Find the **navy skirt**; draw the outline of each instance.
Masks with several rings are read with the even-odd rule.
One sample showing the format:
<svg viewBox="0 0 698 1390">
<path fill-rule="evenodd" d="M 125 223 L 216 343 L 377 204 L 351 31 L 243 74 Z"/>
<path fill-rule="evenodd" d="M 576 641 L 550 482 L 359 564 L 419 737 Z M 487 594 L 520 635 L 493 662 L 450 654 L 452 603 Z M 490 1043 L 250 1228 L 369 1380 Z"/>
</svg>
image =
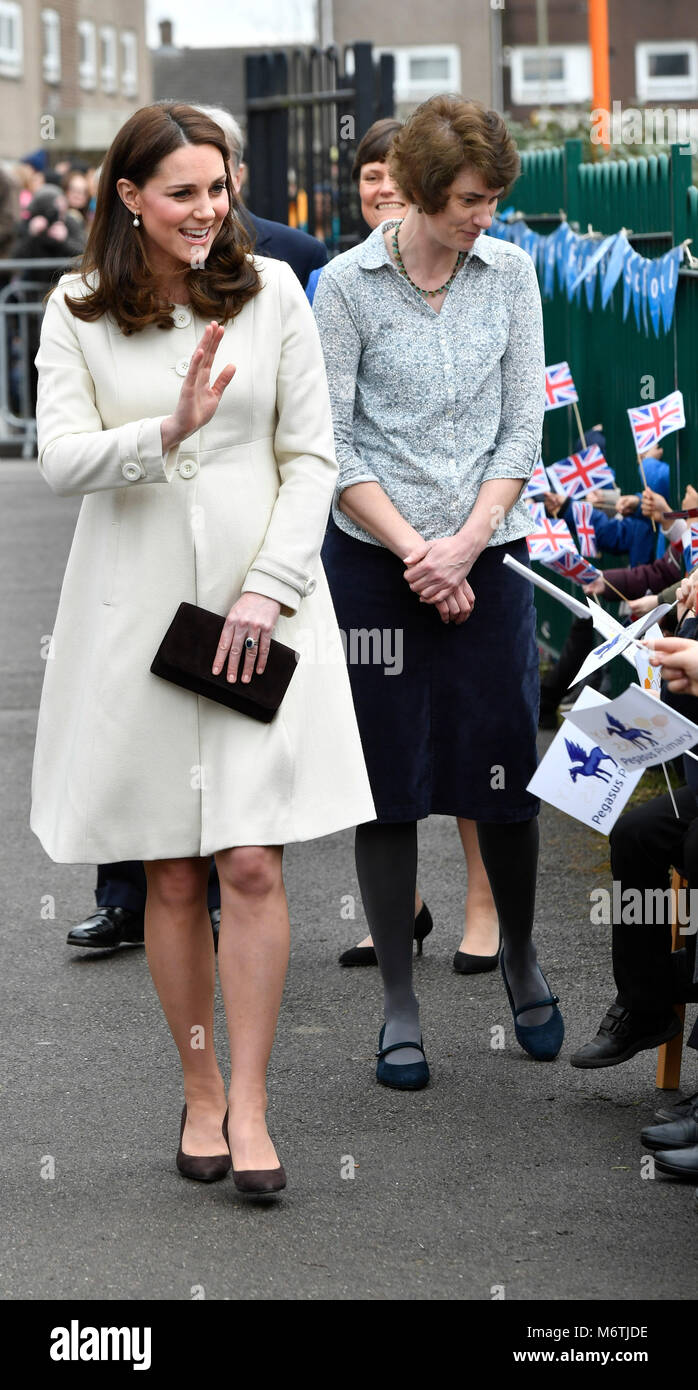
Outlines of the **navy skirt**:
<svg viewBox="0 0 698 1390">
<path fill-rule="evenodd" d="M 538 813 L 540 802 L 525 789 L 536 768 L 539 679 L 532 586 L 501 562 L 506 552 L 528 566 L 526 539 L 484 549 L 467 577 L 476 597 L 472 614 L 462 625 L 444 624 L 434 605 L 421 603 L 404 578 L 404 563 L 391 550 L 350 537 L 331 518 L 321 554 L 346 652 L 351 689 L 378 822 L 416 821 L 436 812 L 486 822 L 526 821 Z"/>
</svg>

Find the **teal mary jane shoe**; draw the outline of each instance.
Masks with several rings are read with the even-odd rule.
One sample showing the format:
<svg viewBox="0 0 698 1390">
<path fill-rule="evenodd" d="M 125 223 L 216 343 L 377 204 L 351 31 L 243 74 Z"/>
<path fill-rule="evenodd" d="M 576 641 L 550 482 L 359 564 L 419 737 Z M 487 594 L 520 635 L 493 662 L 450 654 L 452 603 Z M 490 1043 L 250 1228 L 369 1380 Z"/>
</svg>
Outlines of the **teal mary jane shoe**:
<svg viewBox="0 0 698 1390">
<path fill-rule="evenodd" d="M 383 1041 L 385 1030 L 385 1023 L 379 1034 L 379 1050 L 376 1055 L 377 1059 L 376 1078 L 381 1084 L 397 1089 L 417 1090 L 425 1087 L 429 1082 L 430 1074 L 421 1039 L 419 1044 L 413 1041 L 399 1042 L 383 1048 Z M 421 1051 L 424 1061 L 406 1064 L 387 1063 L 385 1059 L 390 1053 L 405 1047 L 411 1047 Z"/>
<path fill-rule="evenodd" d="M 558 1006 L 559 998 L 551 993 L 546 997 L 516 1008 L 507 979 L 503 956 L 500 954 L 500 966 L 514 1020 L 516 1038 L 522 1048 L 535 1060 L 546 1061 L 553 1061 L 560 1052 L 564 1038 L 564 1022 Z M 534 1026 L 526 1026 L 518 1023 L 518 1016 L 530 1010 L 548 1005 L 552 1006 L 552 1017 L 545 1023 Z M 548 982 L 543 974 L 546 986 L 549 990 Z"/>
</svg>

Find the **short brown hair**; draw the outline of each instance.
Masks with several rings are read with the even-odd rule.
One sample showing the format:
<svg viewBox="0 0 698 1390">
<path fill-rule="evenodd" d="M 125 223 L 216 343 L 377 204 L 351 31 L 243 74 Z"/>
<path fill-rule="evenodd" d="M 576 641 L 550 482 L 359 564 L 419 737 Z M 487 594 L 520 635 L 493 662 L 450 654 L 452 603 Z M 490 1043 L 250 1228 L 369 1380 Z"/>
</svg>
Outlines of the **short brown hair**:
<svg viewBox="0 0 698 1390">
<path fill-rule="evenodd" d="M 448 191 L 459 172 L 466 166 L 478 171 L 489 189 L 502 187 L 505 194 L 519 175 L 520 161 L 514 142 L 502 117 L 479 102 L 452 95 L 437 95 L 419 105 L 393 139 L 387 160 L 392 176 L 410 200 L 431 215 L 443 210 L 448 200 Z"/>
<path fill-rule="evenodd" d="M 376 162 L 385 162 L 388 151 L 395 135 L 402 127 L 402 123 L 394 118 L 383 118 L 373 123 L 364 134 L 357 148 L 351 172 L 352 179 L 358 182 L 363 165 Z"/>
<path fill-rule="evenodd" d="M 182 282 L 186 285 L 194 312 L 207 321 L 214 319 L 222 325 L 236 316 L 247 301 L 261 290 L 261 280 L 250 258 L 251 245 L 236 213 L 240 206 L 233 189 L 228 166 L 229 150 L 224 132 L 213 120 L 188 104 L 163 101 L 137 110 L 120 129 L 106 155 L 100 172 L 95 213 L 84 254 L 78 266 L 85 284 L 87 273 L 97 270 L 100 282 L 82 297 L 73 300 L 66 295 L 65 302 L 75 317 L 91 322 L 109 311 L 126 336 L 153 323 L 165 331 L 174 328 L 170 307 L 162 302 L 142 237 L 132 226 L 132 216 L 116 190 L 117 179 L 128 178 L 140 189 L 155 174 L 162 159 L 185 144 L 215 146 L 221 154 L 230 206 L 203 267 L 182 266 Z"/>
</svg>

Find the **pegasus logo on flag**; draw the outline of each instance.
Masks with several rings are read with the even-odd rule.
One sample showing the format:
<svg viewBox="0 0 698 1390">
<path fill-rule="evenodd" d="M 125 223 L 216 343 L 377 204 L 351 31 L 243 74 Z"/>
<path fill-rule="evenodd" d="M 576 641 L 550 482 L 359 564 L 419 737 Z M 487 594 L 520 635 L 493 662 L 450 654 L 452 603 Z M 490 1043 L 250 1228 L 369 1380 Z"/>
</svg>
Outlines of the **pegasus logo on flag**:
<svg viewBox="0 0 698 1390">
<path fill-rule="evenodd" d="M 592 777 L 605 782 L 610 782 L 613 776 L 611 772 L 600 767 L 601 763 L 606 760 L 617 766 L 615 760 L 609 755 L 605 754 L 600 747 L 594 746 L 588 754 L 582 747 L 565 738 L 565 743 L 572 765 L 568 770 L 573 783 L 576 783 L 577 776 Z"/>
<path fill-rule="evenodd" d="M 600 657 L 610 651 L 619 640 L 619 639 L 622 634 L 618 633 L 607 642 L 596 649 L 596 656 Z M 609 720 L 612 718 L 610 715 Z"/>
<path fill-rule="evenodd" d="M 607 732 L 639 746 L 646 742 L 648 746 L 657 745 L 658 741 L 647 731 L 630 726 L 624 726 L 622 722 L 608 713 L 607 718 Z"/>
</svg>

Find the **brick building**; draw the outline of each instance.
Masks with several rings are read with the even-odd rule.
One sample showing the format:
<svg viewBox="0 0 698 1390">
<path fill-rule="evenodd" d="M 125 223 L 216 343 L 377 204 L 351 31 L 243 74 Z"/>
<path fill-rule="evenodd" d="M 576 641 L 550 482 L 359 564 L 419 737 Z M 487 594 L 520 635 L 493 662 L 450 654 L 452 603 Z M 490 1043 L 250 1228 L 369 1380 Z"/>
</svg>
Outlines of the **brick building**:
<svg viewBox="0 0 698 1390">
<path fill-rule="evenodd" d="M 150 56 L 145 42 L 145 0 L 53 0 L 49 7 L 38 0 L 0 0 L 0 158 L 10 160 L 46 144 L 50 163 L 64 152 L 82 153 L 86 157 L 100 157 L 130 113 L 152 100 Z"/>
</svg>

